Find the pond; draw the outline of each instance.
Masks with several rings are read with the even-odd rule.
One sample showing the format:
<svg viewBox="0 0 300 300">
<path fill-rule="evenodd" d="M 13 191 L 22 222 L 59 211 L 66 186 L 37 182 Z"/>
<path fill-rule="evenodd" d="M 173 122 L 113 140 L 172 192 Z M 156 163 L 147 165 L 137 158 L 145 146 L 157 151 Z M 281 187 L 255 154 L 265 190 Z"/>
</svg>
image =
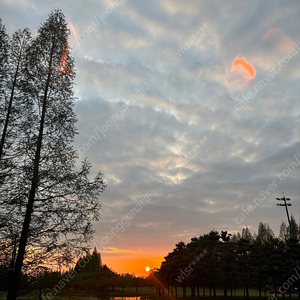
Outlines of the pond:
<svg viewBox="0 0 300 300">
<path fill-rule="evenodd" d="M 109 300 L 141 300 L 141 297 L 139 296 L 137 297 L 110 297 Z"/>
</svg>

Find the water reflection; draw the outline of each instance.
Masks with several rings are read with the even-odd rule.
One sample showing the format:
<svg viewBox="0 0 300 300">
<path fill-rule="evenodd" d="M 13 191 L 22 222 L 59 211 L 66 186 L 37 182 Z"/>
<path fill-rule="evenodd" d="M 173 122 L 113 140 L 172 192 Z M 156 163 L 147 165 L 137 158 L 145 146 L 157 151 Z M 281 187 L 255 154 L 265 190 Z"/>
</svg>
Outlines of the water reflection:
<svg viewBox="0 0 300 300">
<path fill-rule="evenodd" d="M 141 300 L 141 299 L 140 295 L 139 297 L 111 297 L 108 299 L 113 300 Z"/>
</svg>

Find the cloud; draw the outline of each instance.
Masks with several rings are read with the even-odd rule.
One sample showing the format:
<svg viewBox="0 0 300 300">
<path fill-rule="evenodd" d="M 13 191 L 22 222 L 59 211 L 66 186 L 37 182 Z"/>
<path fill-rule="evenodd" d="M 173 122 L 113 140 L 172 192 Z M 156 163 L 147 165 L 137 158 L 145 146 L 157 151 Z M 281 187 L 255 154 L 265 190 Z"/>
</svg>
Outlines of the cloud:
<svg viewBox="0 0 300 300">
<path fill-rule="evenodd" d="M 286 63 L 282 68 L 278 63 L 297 45 L 299 38 L 299 5 L 295 2 L 270 1 L 234 2 L 214 1 L 159 1 L 143 2 L 132 0 L 117 8 L 105 19 L 105 23 L 91 31 L 85 39 L 80 41 L 79 36 L 112 2 L 91 0 L 84 3 L 75 4 L 69 1 L 55 1 L 50 3 L 43 1 L 23 2 L 27 13 L 23 13 L 23 7 L 11 2 L 3 2 L 0 6 L 4 13 L 3 20 L 11 34 L 16 29 L 13 20 L 20 26 L 34 28 L 43 21 L 53 5 L 60 6 L 74 27 L 72 40 L 76 41 L 75 29 L 80 46 L 73 50 L 77 72 L 75 92 L 78 98 L 75 109 L 78 119 L 78 135 L 75 141 L 75 148 L 79 149 L 119 110 L 126 105 L 146 81 L 151 86 L 105 133 L 95 140 L 81 156 L 87 156 L 94 166 L 94 172 L 100 170 L 105 173 L 108 187 L 101 200 L 103 204 L 101 221 L 95 224 L 97 240 L 103 238 L 146 194 L 152 200 L 130 222 L 130 226 L 111 240 L 102 256 L 147 253 L 154 251 L 160 258 L 173 249 L 175 243 L 215 229 L 220 230 L 237 231 L 247 224 L 254 231 L 260 221 L 268 222 L 274 231 L 278 233 L 280 223 L 285 217 L 283 213 L 275 204 L 275 198 L 285 191 L 287 196 L 292 198 L 293 211 L 299 211 L 298 167 L 279 184 L 278 176 L 295 159 L 294 155 L 299 152 L 299 112 L 298 108 L 300 53 L 285 59 Z M 243 223 L 237 224 L 235 220 L 243 206 L 249 205 L 276 178 L 278 186 Z M 236 56 L 243 57 L 254 66 L 256 73 L 254 78 L 246 84 L 239 74 L 229 72 Z M 175 53 L 195 33 L 193 44 L 180 56 Z M 235 108 L 242 100 L 248 102 L 240 111 Z M 204 23 L 208 25 L 200 34 L 195 34 Z M 198 141 L 207 136 L 207 141 L 200 145 Z M 276 72 L 272 78 L 268 73 L 275 68 Z M 247 93 L 253 93 L 253 98 L 247 98 Z M 31 4 L 36 10 L 30 11 Z"/>
</svg>

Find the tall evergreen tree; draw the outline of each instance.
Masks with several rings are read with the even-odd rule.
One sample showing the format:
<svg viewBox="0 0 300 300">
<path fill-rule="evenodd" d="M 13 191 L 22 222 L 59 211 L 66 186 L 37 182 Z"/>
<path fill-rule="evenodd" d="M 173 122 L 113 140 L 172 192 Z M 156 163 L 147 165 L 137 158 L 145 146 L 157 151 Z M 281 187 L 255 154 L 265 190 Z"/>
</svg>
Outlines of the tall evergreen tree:
<svg viewBox="0 0 300 300">
<path fill-rule="evenodd" d="M 9 38 L 6 32 L 6 28 L 5 27 L 2 23 L 2 19 L 0 17 L 0 132 L 2 132 L 5 120 L 5 112 L 6 102 L 4 90 L 4 84 L 7 73 L 8 65 L 8 53 L 9 41 L 8 43 Z M 0 187 L 3 183 L 4 178 L 3 174 L 1 177 L 1 171 L 3 168 L 3 163 L 0 157 Z M 6 224 L 6 223 L 0 216 L 0 231 Z M 1 255 L 0 260 L 2 256 L 3 255 Z"/>
<path fill-rule="evenodd" d="M 6 34 L 6 29 L 4 25 L 2 24 L 2 20 L 0 17 L 0 131 L 2 135 L 2 133 L 5 121 L 7 103 L 4 90 L 5 84 L 5 80 L 7 76 L 8 66 L 8 61 L 9 41 L 9 37 L 7 33 Z M 0 155 L 0 170 L 2 169 L 1 167 L 3 163 L 2 164 L 1 157 L 1 153 Z M 1 176 L 0 179 L 0 183 L 1 185 L 2 180 Z"/>
<path fill-rule="evenodd" d="M 280 239 L 285 242 L 286 242 L 289 236 L 288 230 L 289 232 L 289 230 L 285 222 L 283 220 L 280 226 L 279 236 L 279 240 Z"/>
<path fill-rule="evenodd" d="M 247 225 L 246 226 L 246 227 L 242 229 L 242 233 L 241 238 L 250 242 L 252 242 L 254 238 Z"/>
<path fill-rule="evenodd" d="M 269 224 L 261 222 L 260 221 L 258 228 L 258 233 L 256 239 L 256 240 L 262 244 L 267 243 L 265 242 L 271 241 L 274 237 L 275 236 L 272 230 L 269 225 Z"/>
<path fill-rule="evenodd" d="M 1 114 L 2 118 L 1 136 L 0 143 L 0 178 L 1 192 L 7 196 L 11 194 L 12 190 L 12 180 L 6 184 L 5 181 L 8 177 L 14 178 L 15 183 L 19 182 L 18 178 L 20 171 L 18 166 L 23 154 L 12 151 L 13 146 L 17 144 L 24 113 L 24 105 L 26 102 L 22 89 L 24 72 L 24 68 L 26 64 L 26 54 L 31 38 L 28 29 L 23 30 L 19 30 L 14 33 L 12 39 L 8 39 L 7 54 L 7 58 L 4 65 L 5 71 L 5 75 L 1 81 L 3 106 L 1 106 L 2 110 Z M 1 263 L 8 266 L 10 277 L 12 274 L 16 252 L 17 244 L 17 228 L 21 221 L 19 208 L 16 204 L 16 198 L 11 202 L 1 196 L 0 201 L 1 206 L 0 211 L 0 249 L 2 254 L 0 258 Z M 10 206 L 3 205 L 3 200 Z"/>
<path fill-rule="evenodd" d="M 73 58 L 69 55 L 68 40 L 69 31 L 63 14 L 59 9 L 51 12 L 47 20 L 39 27 L 37 36 L 32 42 L 29 49 L 24 77 L 26 84 L 24 90 L 27 99 L 26 114 L 18 142 L 12 145 L 14 153 L 22 153 L 23 157 L 19 166 L 20 178 L 18 185 L 12 177 L 6 186 L 11 186 L 11 193 L 4 198 L 2 192 L 0 197 L 5 209 L 9 212 L 10 204 L 15 203 L 20 209 L 20 215 L 23 219 L 22 228 L 18 228 L 16 258 L 13 268 L 13 272 L 7 297 L 8 300 L 16 300 L 22 267 L 27 262 L 34 260 L 41 264 L 49 264 L 56 260 L 59 264 L 69 263 L 74 255 L 79 255 L 93 236 L 92 222 L 100 218 L 99 210 L 101 206 L 98 199 L 105 188 L 103 174 L 99 172 L 91 183 L 88 177 L 92 166 L 84 159 L 80 170 L 75 170 L 75 164 L 78 157 L 72 146 L 76 132 L 75 127 L 76 118 L 73 109 L 74 98 L 72 89 L 75 75 Z"/>
<path fill-rule="evenodd" d="M 3 90 L 4 80 L 6 76 L 6 72 L 8 67 L 8 53 L 9 41 L 8 43 L 9 37 L 7 33 L 6 34 L 6 29 L 4 25 L 2 24 L 2 20 L 0 17 L 0 91 L 1 101 L 5 100 L 4 99 L 4 95 Z M 2 101 L 1 105 L 5 103 L 3 102 Z M 3 121 L 2 117 L 1 120 Z"/>
<path fill-rule="evenodd" d="M 23 112 L 22 109 L 24 102 L 24 94 L 22 90 L 22 85 L 24 81 L 22 77 L 24 74 L 24 69 L 26 62 L 26 54 L 31 38 L 30 33 L 28 29 L 24 29 L 23 31 L 19 30 L 15 32 L 9 44 L 8 57 L 8 67 L 6 71 L 5 79 L 3 81 L 3 88 L 5 100 L 5 115 L 3 127 L 0 143 L 0 160 L 3 158 L 5 141 L 8 149 L 10 144 L 17 138 L 20 121 Z M 14 138 L 7 142 L 7 135 L 10 134 Z M 16 97 L 19 101 L 17 103 L 13 103 Z"/>
<path fill-rule="evenodd" d="M 102 268 L 102 265 L 101 256 L 99 252 L 97 252 L 96 246 L 91 254 L 89 253 L 83 257 L 80 257 L 75 266 L 75 271 L 78 273 L 86 273 L 98 271 Z"/>
<path fill-rule="evenodd" d="M 290 226 L 291 227 L 288 227 L 289 236 L 291 240 L 296 241 L 298 240 L 299 236 L 299 228 L 297 223 L 293 215 L 291 215 Z"/>
</svg>

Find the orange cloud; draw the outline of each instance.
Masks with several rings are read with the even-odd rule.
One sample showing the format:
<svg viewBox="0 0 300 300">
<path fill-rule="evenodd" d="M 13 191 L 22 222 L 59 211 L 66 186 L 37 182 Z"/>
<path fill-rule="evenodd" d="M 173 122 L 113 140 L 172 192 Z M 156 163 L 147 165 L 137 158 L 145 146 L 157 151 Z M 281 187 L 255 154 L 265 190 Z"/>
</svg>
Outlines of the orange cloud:
<svg viewBox="0 0 300 300">
<path fill-rule="evenodd" d="M 130 254 L 143 255 L 147 255 L 147 253 L 140 251 L 131 250 L 125 249 L 119 249 L 112 247 L 108 247 L 104 250 L 100 252 L 102 253 L 113 254 Z"/>
<path fill-rule="evenodd" d="M 254 78 L 256 73 L 255 70 L 254 66 L 252 64 L 248 63 L 244 57 L 238 58 L 240 57 L 236 57 L 233 63 L 231 70 L 231 72 L 233 72 L 237 69 L 241 70 L 247 77 L 250 80 Z"/>
<path fill-rule="evenodd" d="M 75 41 L 78 47 L 80 46 L 80 43 L 78 39 L 78 35 L 76 30 L 74 26 L 71 22 L 69 22 L 71 31 L 75 39 Z"/>
<path fill-rule="evenodd" d="M 272 28 L 266 32 L 262 38 L 265 42 L 266 41 L 269 46 L 274 48 L 275 47 L 280 53 L 281 54 L 285 54 L 291 50 L 295 45 L 293 41 L 290 36 L 286 35 L 282 30 L 281 28 Z"/>
</svg>

